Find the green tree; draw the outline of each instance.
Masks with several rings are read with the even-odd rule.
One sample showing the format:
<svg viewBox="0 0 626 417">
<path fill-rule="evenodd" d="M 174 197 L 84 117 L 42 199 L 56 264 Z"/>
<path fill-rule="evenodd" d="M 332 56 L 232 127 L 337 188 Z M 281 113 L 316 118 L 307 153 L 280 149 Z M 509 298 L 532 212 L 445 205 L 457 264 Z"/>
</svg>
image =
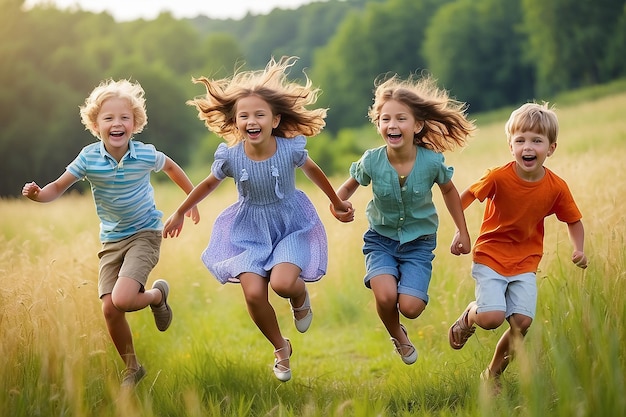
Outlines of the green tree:
<svg viewBox="0 0 626 417">
<path fill-rule="evenodd" d="M 624 39 L 624 26 L 625 0 L 598 0 L 594 1 L 564 0 L 522 0 L 524 22 L 522 27 L 528 38 L 526 58 L 534 64 L 536 69 L 536 91 L 540 94 L 549 94 L 567 89 L 608 81 L 623 69 Z"/>
<path fill-rule="evenodd" d="M 460 100 L 470 103 L 472 112 L 495 108 L 514 102 L 531 98 L 533 85 L 532 68 L 522 62 L 522 47 L 526 38 L 515 29 L 521 24 L 520 7 L 519 1 L 481 0 L 458 0 L 440 8 L 429 22 L 423 49 L 430 70 L 443 86 L 447 88 Z"/>
<path fill-rule="evenodd" d="M 352 12 L 348 15 L 328 44 L 315 52 L 312 79 L 323 87 L 322 103 L 331 108 L 328 119 L 328 128 L 335 132 L 340 127 L 359 126 L 366 122 L 367 108 L 371 103 L 374 80 L 386 74 L 397 74 L 404 76 L 424 69 L 426 62 L 421 54 L 422 42 L 427 24 L 434 13 L 446 0 L 393 0 L 383 3 L 369 3 L 363 13 Z"/>
<path fill-rule="evenodd" d="M 231 35 L 224 33 L 208 36 L 203 42 L 199 52 L 199 61 L 202 65 L 194 69 L 193 76 L 197 77 L 201 76 L 214 77 L 220 77 L 232 75 L 234 69 L 245 62 L 245 58 L 236 39 Z"/>
</svg>

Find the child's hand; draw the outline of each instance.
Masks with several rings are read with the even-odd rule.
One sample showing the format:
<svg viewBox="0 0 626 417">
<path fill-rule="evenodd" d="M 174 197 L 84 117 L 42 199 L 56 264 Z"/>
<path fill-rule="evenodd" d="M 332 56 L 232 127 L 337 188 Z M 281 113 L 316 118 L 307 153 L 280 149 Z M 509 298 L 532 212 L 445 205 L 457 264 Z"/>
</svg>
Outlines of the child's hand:
<svg viewBox="0 0 626 417">
<path fill-rule="evenodd" d="M 450 249 L 451 253 L 458 256 L 462 254 L 466 254 L 470 253 L 471 249 L 471 241 L 469 235 L 465 234 L 461 235 L 459 231 L 457 230 L 453 239 Z"/>
<path fill-rule="evenodd" d="M 335 206 L 332 203 L 330 206 L 330 210 L 333 215 L 337 219 L 342 222 L 350 222 L 354 220 L 354 211 L 350 202 L 346 200 L 341 202 L 341 205 Z"/>
<path fill-rule="evenodd" d="M 184 216 L 180 215 L 176 212 L 170 216 L 166 221 L 164 225 L 163 234 L 164 238 L 171 237 L 178 237 L 183 227 L 184 221 Z"/>
<path fill-rule="evenodd" d="M 577 266 L 583 269 L 587 268 L 587 259 L 584 253 L 585 252 L 575 250 L 573 253 L 572 258 L 572 262 Z"/>
<path fill-rule="evenodd" d="M 22 195 L 34 201 L 36 201 L 38 195 L 41 190 L 41 189 L 35 182 L 31 182 L 25 184 L 22 190 Z"/>
<path fill-rule="evenodd" d="M 186 216 L 191 218 L 195 225 L 196 224 L 200 221 L 200 219 L 199 211 L 197 207 L 198 206 L 194 206 L 191 210 L 187 211 Z"/>
</svg>

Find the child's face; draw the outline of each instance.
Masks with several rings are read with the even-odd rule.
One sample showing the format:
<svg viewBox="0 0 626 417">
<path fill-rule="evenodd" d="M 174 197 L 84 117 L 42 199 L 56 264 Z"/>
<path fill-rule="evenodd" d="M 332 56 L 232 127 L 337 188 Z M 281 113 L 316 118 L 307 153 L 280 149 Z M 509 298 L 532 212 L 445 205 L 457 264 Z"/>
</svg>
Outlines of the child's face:
<svg viewBox="0 0 626 417">
<path fill-rule="evenodd" d="M 389 100 L 381 106 L 378 122 L 378 130 L 390 149 L 404 149 L 413 148 L 414 140 L 414 135 L 420 131 L 423 127 L 423 122 L 416 120 L 409 106 L 397 100 Z"/>
<path fill-rule="evenodd" d="M 517 164 L 517 172 L 521 177 L 528 180 L 537 180 L 543 177 L 544 172 L 543 165 L 547 157 L 551 156 L 555 150 L 557 145 L 556 143 L 550 143 L 547 136 L 529 131 L 524 132 L 514 132 L 511 137 L 509 144 L 511 152 Z"/>
<path fill-rule="evenodd" d="M 127 99 L 117 98 L 111 98 L 104 101 L 96 120 L 96 127 L 99 136 L 108 152 L 116 158 L 120 153 L 125 153 L 128 148 L 128 144 L 132 136 L 134 129 L 134 115 L 130 104 Z"/>
<path fill-rule="evenodd" d="M 257 96 L 253 95 L 239 99 L 236 106 L 235 121 L 237 127 L 245 140 L 252 144 L 260 143 L 271 137 L 273 129 L 278 126 L 280 119 L 280 115 L 274 115 L 268 103 L 263 99 Z"/>
</svg>

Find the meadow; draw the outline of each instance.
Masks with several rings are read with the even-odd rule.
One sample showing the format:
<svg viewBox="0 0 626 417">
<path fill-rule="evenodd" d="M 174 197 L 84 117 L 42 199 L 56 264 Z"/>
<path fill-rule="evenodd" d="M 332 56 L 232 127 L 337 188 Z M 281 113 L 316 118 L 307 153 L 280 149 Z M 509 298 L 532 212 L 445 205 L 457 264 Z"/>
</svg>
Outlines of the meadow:
<svg viewBox="0 0 626 417">
<path fill-rule="evenodd" d="M 295 330 L 287 300 L 271 296 L 284 334 L 293 341 L 292 380 L 281 384 L 272 374 L 273 350 L 249 318 L 239 285 L 219 285 L 198 259 L 207 242 L 215 216 L 236 198 L 234 187 L 228 181 L 200 205 L 202 220 L 197 226 L 188 221 L 180 238 L 164 240 L 160 261 L 150 279 L 165 278 L 170 282 L 174 321 L 167 333 L 156 330 L 149 308 L 129 315 L 138 355 L 149 373 L 130 396 L 119 392 L 119 376 L 123 366 L 107 334 L 97 295 L 98 224 L 90 195 L 69 194 L 50 204 L 37 204 L 24 199 L 0 199 L 0 415 L 8 417 L 60 416 L 84 417 L 135 416 L 296 416 L 301 417 L 364 416 L 551 416 L 626 416 L 626 265 L 624 208 L 626 147 L 626 94 L 622 93 L 557 107 L 561 126 L 557 151 L 546 164 L 568 182 L 583 214 L 589 268 L 583 271 L 573 265 L 566 226 L 552 217 L 546 220 L 545 254 L 537 275 L 539 295 L 537 316 L 514 361 L 504 375 L 499 396 L 481 386 L 478 376 L 490 360 L 495 344 L 505 327 L 491 331 L 479 329 L 460 352 L 448 347 L 447 329 L 474 296 L 469 256 L 455 257 L 448 252 L 454 226 L 435 187 L 434 193 L 440 213 L 440 228 L 428 308 L 417 320 L 403 320 L 420 355 L 416 364 L 407 367 L 395 353 L 375 310 L 372 293 L 363 286 L 362 234 L 367 226 L 363 211 L 372 191 L 364 187 L 355 194 L 356 221 L 345 225 L 330 216 L 326 197 L 303 178 L 298 184 L 312 197 L 327 228 L 330 258 L 326 277 L 309 286 L 315 317 L 309 332 L 301 334 Z M 469 147 L 446 155 L 447 162 L 455 167 L 454 183 L 461 191 L 490 167 L 511 160 L 503 133 L 507 113 L 482 125 Z M 167 182 L 156 186 L 157 203 L 167 217 L 183 198 L 181 191 Z M 473 239 L 478 232 L 483 206 L 476 201 L 465 213 Z M 337 187 L 346 178 L 332 178 Z"/>
</svg>

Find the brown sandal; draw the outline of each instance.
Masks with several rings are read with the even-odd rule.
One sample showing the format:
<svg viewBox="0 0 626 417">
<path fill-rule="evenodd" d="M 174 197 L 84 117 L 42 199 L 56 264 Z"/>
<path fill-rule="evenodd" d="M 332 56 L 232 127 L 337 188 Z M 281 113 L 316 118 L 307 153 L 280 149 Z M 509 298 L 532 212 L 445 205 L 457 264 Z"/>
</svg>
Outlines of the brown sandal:
<svg viewBox="0 0 626 417">
<path fill-rule="evenodd" d="M 470 303 L 468 307 L 454 324 L 450 327 L 449 332 L 449 340 L 450 346 L 454 349 L 461 349 L 465 344 L 470 337 L 474 334 L 475 330 L 475 326 L 468 327 L 467 323 L 467 319 L 469 311 L 474 303 Z"/>
</svg>

